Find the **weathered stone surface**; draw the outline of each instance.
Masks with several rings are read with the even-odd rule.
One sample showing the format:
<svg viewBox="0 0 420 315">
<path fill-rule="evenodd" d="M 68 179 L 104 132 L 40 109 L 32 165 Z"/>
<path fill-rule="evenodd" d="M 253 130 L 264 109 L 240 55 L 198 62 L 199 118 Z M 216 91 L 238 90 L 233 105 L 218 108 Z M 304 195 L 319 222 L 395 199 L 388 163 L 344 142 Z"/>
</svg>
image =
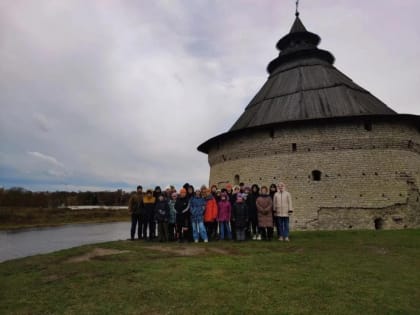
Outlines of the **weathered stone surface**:
<svg viewBox="0 0 420 315">
<path fill-rule="evenodd" d="M 250 130 L 245 134 L 230 137 L 210 147 L 208 155 L 210 167 L 210 184 L 244 182 L 248 184 L 268 185 L 281 181 L 285 182 L 293 197 L 295 211 L 291 218 L 292 229 L 375 229 L 375 219 L 377 228 L 405 228 L 420 227 L 420 206 L 419 197 L 420 175 L 420 132 L 417 126 L 399 121 L 374 121 L 368 129 L 363 121 L 356 121 L 302 125 L 294 127 L 276 127 L 268 129 Z M 320 181 L 314 180 L 313 171 L 321 172 Z"/>
</svg>

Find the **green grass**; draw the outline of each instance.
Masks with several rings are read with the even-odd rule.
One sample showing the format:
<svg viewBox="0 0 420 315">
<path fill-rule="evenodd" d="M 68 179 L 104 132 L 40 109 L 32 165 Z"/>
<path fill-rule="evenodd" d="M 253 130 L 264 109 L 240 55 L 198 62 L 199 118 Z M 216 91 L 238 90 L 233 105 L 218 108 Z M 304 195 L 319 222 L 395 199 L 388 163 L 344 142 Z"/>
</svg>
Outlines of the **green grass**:
<svg viewBox="0 0 420 315">
<path fill-rule="evenodd" d="M 242 243 L 228 242 L 219 242 L 204 244 L 165 244 L 123 241 L 82 247 L 6 262 L 0 264 L 0 314 L 250 314 L 420 314 L 420 229 L 391 231 L 293 232 L 291 243 L 255 241 Z M 74 263 L 65 262 L 70 258 L 90 251 L 95 247 L 129 250 L 126 254 L 98 257 L 89 261 Z M 158 250 L 163 246 L 167 251 Z"/>
<path fill-rule="evenodd" d="M 92 223 L 124 221 L 129 221 L 129 215 L 127 210 L 96 209 L 84 210 L 57 209 L 41 208 L 26 208 L 0 207 L 0 230 L 47 226 L 53 226 L 74 223 Z"/>
</svg>

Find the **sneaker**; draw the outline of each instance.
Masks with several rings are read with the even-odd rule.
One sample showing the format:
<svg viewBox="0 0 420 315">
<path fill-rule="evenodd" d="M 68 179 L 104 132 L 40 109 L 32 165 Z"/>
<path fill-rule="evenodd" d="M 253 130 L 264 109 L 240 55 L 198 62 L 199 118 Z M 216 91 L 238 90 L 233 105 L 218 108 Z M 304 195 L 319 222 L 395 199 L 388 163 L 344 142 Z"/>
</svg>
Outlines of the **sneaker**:
<svg viewBox="0 0 420 315">
<path fill-rule="evenodd" d="M 259 236 L 258 234 L 257 239 L 257 240 L 261 240 L 262 239 L 260 234 Z"/>
<path fill-rule="evenodd" d="M 200 241 L 196 240 L 195 239 L 194 243 L 198 243 Z"/>
<path fill-rule="evenodd" d="M 279 237 L 278 239 L 279 241 L 283 241 L 283 237 Z"/>
<path fill-rule="evenodd" d="M 253 235 L 252 240 L 256 240 L 257 239 L 257 235 L 255 235 L 257 234 Z"/>
<path fill-rule="evenodd" d="M 290 241 L 288 237 L 287 238 L 286 236 L 285 241 L 289 242 Z"/>
<path fill-rule="evenodd" d="M 208 242 L 207 238 L 205 241 L 204 239 L 204 243 L 208 243 Z"/>
</svg>

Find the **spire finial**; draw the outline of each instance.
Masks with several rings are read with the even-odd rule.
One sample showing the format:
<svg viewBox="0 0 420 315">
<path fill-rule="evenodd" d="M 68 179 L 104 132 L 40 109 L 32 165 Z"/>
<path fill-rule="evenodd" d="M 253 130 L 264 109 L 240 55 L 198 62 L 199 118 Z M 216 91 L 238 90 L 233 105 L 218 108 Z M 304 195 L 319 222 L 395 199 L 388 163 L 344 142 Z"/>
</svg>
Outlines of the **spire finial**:
<svg viewBox="0 0 420 315">
<path fill-rule="evenodd" d="M 299 12 L 298 8 L 299 4 L 299 0 L 296 0 L 296 5 L 295 16 L 298 17 L 299 16 Z"/>
</svg>

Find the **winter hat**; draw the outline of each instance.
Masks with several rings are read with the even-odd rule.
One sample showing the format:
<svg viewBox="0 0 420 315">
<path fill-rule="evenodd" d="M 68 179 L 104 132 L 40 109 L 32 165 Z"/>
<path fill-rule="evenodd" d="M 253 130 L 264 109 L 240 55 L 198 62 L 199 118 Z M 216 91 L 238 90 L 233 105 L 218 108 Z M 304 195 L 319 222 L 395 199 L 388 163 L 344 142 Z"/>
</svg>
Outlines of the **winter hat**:
<svg viewBox="0 0 420 315">
<path fill-rule="evenodd" d="M 137 188 L 137 190 L 142 189 L 144 188 L 140 185 L 138 185 Z"/>
</svg>

